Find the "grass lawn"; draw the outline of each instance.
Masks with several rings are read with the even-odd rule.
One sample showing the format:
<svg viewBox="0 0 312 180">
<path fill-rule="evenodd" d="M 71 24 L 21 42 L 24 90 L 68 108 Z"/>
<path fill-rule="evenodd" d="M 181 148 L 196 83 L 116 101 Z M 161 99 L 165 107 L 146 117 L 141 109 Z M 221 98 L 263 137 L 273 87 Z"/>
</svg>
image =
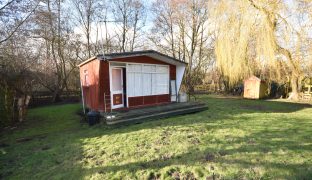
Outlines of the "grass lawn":
<svg viewBox="0 0 312 180">
<path fill-rule="evenodd" d="M 213 179 L 213 175 L 217 179 L 312 179 L 312 108 L 308 105 L 274 101 L 260 101 L 224 98 L 213 96 L 203 96 L 199 98 L 208 104 L 209 109 L 203 112 L 126 126 L 109 126 L 102 124 L 92 127 L 80 122 L 80 118 L 76 113 L 80 108 L 80 104 L 61 105 L 30 109 L 27 122 L 18 128 L 9 132 L 2 133 L 0 139 L 0 179 L 120 179 L 193 179 Z"/>
</svg>

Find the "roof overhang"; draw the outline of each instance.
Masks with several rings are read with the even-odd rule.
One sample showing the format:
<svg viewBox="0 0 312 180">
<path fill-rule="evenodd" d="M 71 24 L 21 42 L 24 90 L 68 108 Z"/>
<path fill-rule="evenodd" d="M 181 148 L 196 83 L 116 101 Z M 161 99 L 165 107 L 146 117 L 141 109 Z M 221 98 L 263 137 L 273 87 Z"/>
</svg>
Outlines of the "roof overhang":
<svg viewBox="0 0 312 180">
<path fill-rule="evenodd" d="M 102 55 L 98 55 L 91 58 L 83 62 L 78 65 L 80 67 L 85 64 L 96 59 L 101 60 L 108 60 L 108 61 L 121 58 L 134 57 L 143 56 L 147 56 L 160 61 L 170 64 L 178 66 L 186 66 L 187 64 L 187 63 L 161 53 L 153 50 L 148 50 L 146 51 L 139 51 L 120 53 L 115 53 Z"/>
<path fill-rule="evenodd" d="M 80 67 L 85 64 L 87 64 L 87 63 L 92 61 L 96 59 L 98 57 L 95 56 L 93 57 L 92 57 L 86 60 L 79 64 L 78 63 L 78 67 Z"/>
</svg>

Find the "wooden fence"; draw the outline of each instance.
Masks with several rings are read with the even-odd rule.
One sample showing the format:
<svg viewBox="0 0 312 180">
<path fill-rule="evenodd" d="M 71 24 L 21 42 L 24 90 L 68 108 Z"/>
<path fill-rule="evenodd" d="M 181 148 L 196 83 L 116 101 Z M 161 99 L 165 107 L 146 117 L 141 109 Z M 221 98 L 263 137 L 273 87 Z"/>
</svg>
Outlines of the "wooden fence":
<svg viewBox="0 0 312 180">
<path fill-rule="evenodd" d="M 53 97 L 53 93 L 49 91 L 36 91 L 32 93 L 32 96 L 29 105 L 29 107 L 35 107 L 45 105 L 47 105 L 56 104 L 52 102 Z M 81 98 L 81 92 L 79 91 L 65 91 L 60 95 L 61 101 L 57 103 L 66 103 L 79 102 Z"/>
<path fill-rule="evenodd" d="M 215 84 L 206 84 L 204 85 L 196 85 L 194 88 L 195 93 L 209 93 L 216 92 L 220 91 L 219 86 Z"/>
</svg>

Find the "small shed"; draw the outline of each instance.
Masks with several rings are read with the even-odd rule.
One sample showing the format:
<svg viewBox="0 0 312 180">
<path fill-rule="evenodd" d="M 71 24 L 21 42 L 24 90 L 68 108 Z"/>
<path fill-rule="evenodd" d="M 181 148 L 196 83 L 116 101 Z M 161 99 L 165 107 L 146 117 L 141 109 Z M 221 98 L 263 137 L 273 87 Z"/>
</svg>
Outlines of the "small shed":
<svg viewBox="0 0 312 180">
<path fill-rule="evenodd" d="M 102 112 L 110 111 L 113 109 L 123 109 L 168 103 L 177 101 L 177 98 L 184 74 L 185 68 L 187 64 L 172 57 L 163 54 L 153 50 L 148 50 L 144 51 L 140 51 L 120 53 L 115 53 L 95 56 L 83 62 L 79 65 L 80 71 L 80 78 L 82 89 L 82 94 L 84 105 L 90 109 Z"/>
<path fill-rule="evenodd" d="M 266 97 L 266 92 L 268 87 L 265 81 L 255 76 L 252 76 L 250 77 L 244 81 L 244 98 L 251 99 L 260 99 Z"/>
</svg>

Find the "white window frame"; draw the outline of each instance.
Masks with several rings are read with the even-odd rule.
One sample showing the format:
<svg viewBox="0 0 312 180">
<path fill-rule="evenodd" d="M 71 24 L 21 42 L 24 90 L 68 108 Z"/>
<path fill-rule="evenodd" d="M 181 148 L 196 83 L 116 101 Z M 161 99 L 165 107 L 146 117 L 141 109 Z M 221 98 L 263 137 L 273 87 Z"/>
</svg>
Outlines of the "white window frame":
<svg viewBox="0 0 312 180">
<path fill-rule="evenodd" d="M 113 92 L 112 87 L 112 69 L 115 68 L 124 68 L 128 66 L 122 65 L 112 65 L 110 61 L 109 63 L 109 81 L 110 97 L 110 103 L 111 109 L 119 108 L 117 107 L 119 106 L 114 106 L 113 103 L 113 94 L 112 90 Z M 122 94 L 122 102 L 123 100 L 122 106 L 120 104 L 120 107 L 125 107 L 124 106 L 124 95 L 125 95 L 123 91 Z M 129 107 L 128 104 L 128 98 L 127 101 L 127 107 Z M 123 74 L 123 70 L 122 73 Z M 123 79 L 123 75 L 122 76 Z M 127 87 L 126 88 L 127 90 Z"/>
<path fill-rule="evenodd" d="M 84 70 L 84 85 L 88 87 L 90 85 L 89 82 L 89 77 L 88 70 Z"/>
<path fill-rule="evenodd" d="M 167 76 L 167 82 L 168 80 L 167 87 L 167 92 L 165 93 L 155 93 L 152 86 L 151 89 L 152 91 L 150 95 L 144 95 L 143 91 L 142 89 L 142 94 L 140 95 L 129 96 L 129 84 L 127 81 L 127 100 L 130 97 L 148 96 L 160 95 L 165 94 L 170 94 L 170 89 L 169 85 L 170 81 L 170 69 L 169 65 L 152 64 L 142 63 L 127 63 L 126 66 L 126 76 L 128 80 L 128 73 L 133 73 L 150 74 L 166 74 Z M 155 72 L 144 72 L 143 69 L 144 65 L 151 66 L 151 65 L 155 66 Z M 129 69 L 129 65 L 141 65 L 141 71 L 130 71 Z M 165 73 L 161 73 L 157 72 L 157 67 L 166 67 L 167 69 L 167 71 Z M 143 88 L 143 76 L 141 76 L 140 80 Z M 152 84 L 153 86 L 153 81 Z"/>
</svg>

